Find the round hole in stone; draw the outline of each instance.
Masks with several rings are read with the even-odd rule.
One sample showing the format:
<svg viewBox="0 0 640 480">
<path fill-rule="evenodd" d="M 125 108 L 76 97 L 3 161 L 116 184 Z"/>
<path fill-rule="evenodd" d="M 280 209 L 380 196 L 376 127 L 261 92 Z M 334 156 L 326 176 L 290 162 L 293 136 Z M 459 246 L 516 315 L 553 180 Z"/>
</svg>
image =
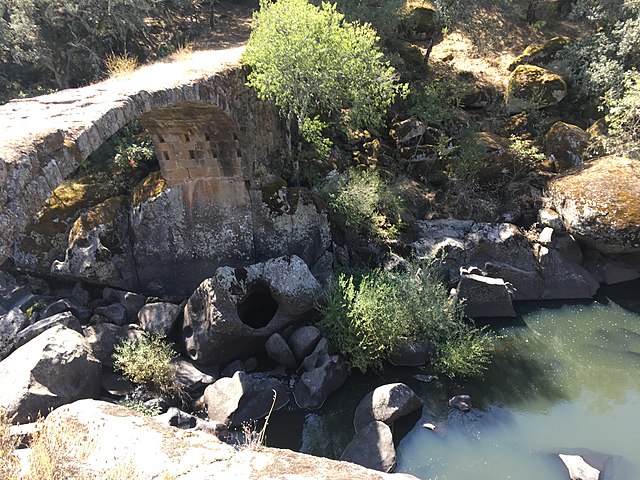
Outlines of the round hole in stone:
<svg viewBox="0 0 640 480">
<path fill-rule="evenodd" d="M 269 323 L 274 316 L 278 308 L 278 304 L 271 294 L 267 286 L 261 283 L 255 283 L 249 290 L 250 294 L 237 305 L 237 312 L 240 319 L 244 324 L 256 329 L 264 327 Z"/>
</svg>

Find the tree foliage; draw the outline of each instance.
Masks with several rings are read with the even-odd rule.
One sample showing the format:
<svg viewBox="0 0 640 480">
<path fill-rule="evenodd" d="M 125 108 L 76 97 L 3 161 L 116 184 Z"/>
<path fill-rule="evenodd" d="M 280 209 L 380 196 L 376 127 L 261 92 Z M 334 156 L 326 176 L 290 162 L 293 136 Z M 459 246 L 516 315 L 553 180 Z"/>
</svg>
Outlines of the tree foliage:
<svg viewBox="0 0 640 480">
<path fill-rule="evenodd" d="M 436 353 L 431 365 L 438 371 L 451 376 L 479 374 L 485 367 L 489 359 L 489 339 L 483 332 L 467 325 L 463 320 L 461 306 L 449 299 L 446 286 L 439 280 L 434 263 L 413 261 L 401 270 L 391 271 L 380 269 L 340 274 L 330 288 L 326 303 L 321 309 L 320 327 L 331 343 L 359 369 L 363 372 L 371 368 L 380 369 L 392 353 L 405 342 L 430 340 L 436 344 Z"/>
<path fill-rule="evenodd" d="M 304 0 L 278 0 L 274 3 L 266 0 L 261 0 L 261 8 L 254 16 L 255 24 L 244 57 L 245 64 L 252 68 L 247 81 L 257 92 L 260 98 L 272 100 L 290 120 L 296 120 L 303 139 L 313 144 L 326 154 L 329 143 L 323 132 L 330 125 L 345 130 L 381 126 L 386 110 L 402 87 L 396 83 L 396 72 L 383 58 L 377 43 L 378 39 L 375 32 L 369 25 L 346 21 L 343 14 L 337 13 L 336 6 L 324 2 L 319 8 Z"/>
<path fill-rule="evenodd" d="M 0 5 L 0 60 L 15 70 L 22 70 L 31 75 L 46 72 L 53 78 L 56 87 L 65 88 L 94 79 L 101 70 L 106 54 L 113 52 L 120 53 L 138 49 L 148 33 L 150 23 L 161 19 L 166 23 L 172 23 L 172 19 L 190 14 L 202 3 L 197 0 L 1 0 Z"/>
</svg>

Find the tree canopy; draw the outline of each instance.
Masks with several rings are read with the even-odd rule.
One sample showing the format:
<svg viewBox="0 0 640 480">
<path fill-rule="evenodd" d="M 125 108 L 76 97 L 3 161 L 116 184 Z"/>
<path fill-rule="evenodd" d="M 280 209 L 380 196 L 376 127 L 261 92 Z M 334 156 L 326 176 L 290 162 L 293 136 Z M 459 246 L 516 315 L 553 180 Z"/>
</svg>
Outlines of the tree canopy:
<svg viewBox="0 0 640 480">
<path fill-rule="evenodd" d="M 321 150 L 329 144 L 322 132 L 329 124 L 345 130 L 379 126 L 383 123 L 386 110 L 403 87 L 397 83 L 397 74 L 384 58 L 379 48 L 376 32 L 367 24 L 346 21 L 343 14 L 337 12 L 335 5 L 324 3 L 318 8 L 305 0 L 278 0 L 274 3 L 266 0 L 261 0 L 261 8 L 255 15 L 255 24 L 244 57 L 244 63 L 252 68 L 247 81 L 257 92 L 260 98 L 272 100 L 287 115 L 296 119 L 303 138 Z"/>
</svg>

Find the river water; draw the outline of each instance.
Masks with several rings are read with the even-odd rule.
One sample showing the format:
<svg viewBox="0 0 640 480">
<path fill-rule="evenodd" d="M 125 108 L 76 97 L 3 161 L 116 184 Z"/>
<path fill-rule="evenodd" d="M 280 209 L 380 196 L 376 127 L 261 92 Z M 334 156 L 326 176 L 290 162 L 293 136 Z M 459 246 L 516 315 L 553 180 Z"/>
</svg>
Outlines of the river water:
<svg viewBox="0 0 640 480">
<path fill-rule="evenodd" d="M 354 375 L 347 385 L 329 399 L 321 411 L 306 416 L 301 451 L 337 458 L 352 435 L 351 419 L 356 405 L 368 390 L 388 382 L 403 381 L 416 391 L 425 404 L 420 420 L 399 443 L 397 449 L 398 463 L 396 471 L 410 473 L 422 479 L 453 480 L 498 480 L 567 479 L 567 473 L 556 454 L 593 452 L 616 456 L 617 477 L 608 477 L 623 480 L 640 480 L 640 306 L 640 281 L 602 291 L 597 301 L 571 304 L 539 303 L 519 306 L 520 318 L 515 321 L 496 320 L 490 323 L 498 337 L 492 363 L 484 378 L 460 382 L 442 379 L 426 383 L 415 380 L 414 375 L 431 373 L 414 369 L 390 369 L 381 376 Z M 448 408 L 446 401 L 451 395 L 471 394 L 474 408 L 468 414 Z M 437 425 L 435 432 L 421 426 L 426 422 Z"/>
</svg>

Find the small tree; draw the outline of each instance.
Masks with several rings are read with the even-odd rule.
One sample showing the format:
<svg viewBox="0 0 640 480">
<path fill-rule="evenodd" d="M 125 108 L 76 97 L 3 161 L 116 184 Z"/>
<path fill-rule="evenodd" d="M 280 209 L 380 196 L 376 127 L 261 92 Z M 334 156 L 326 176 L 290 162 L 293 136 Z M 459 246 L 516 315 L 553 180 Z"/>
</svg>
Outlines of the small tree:
<svg viewBox="0 0 640 480">
<path fill-rule="evenodd" d="M 377 44 L 378 38 L 370 25 L 345 21 L 344 16 L 336 11 L 336 6 L 325 3 L 317 7 L 304 0 L 261 0 L 261 7 L 254 17 L 255 23 L 243 60 L 252 69 L 247 83 L 256 90 L 259 98 L 273 100 L 287 118 L 289 153 L 291 158 L 291 129 L 295 120 L 301 137 L 325 155 L 331 143 L 324 135 L 324 130 L 331 125 L 347 130 L 382 125 L 386 110 L 403 87 L 396 83 L 396 72 L 384 59 Z M 294 164 L 294 178 L 299 168 Z"/>
</svg>

